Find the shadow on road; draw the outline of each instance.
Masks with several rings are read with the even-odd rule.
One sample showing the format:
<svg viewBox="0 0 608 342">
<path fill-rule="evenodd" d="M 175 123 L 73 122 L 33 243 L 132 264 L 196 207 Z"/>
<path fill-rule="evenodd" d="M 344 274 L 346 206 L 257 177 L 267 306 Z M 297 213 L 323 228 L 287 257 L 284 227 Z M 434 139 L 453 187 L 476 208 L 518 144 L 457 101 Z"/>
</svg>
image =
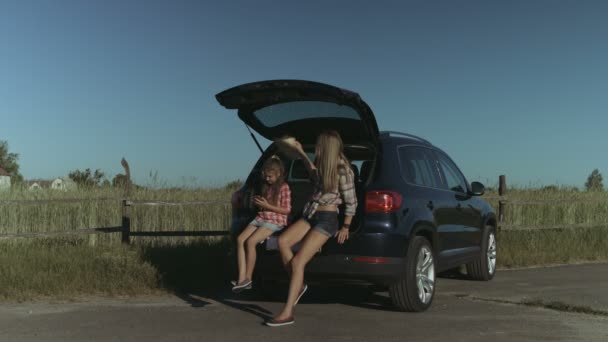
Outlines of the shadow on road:
<svg viewBox="0 0 608 342">
<path fill-rule="evenodd" d="M 254 281 L 254 289 L 235 294 L 230 291 L 230 282 L 235 268 L 225 256 L 227 248 L 226 242 L 214 244 L 198 244 L 167 246 L 149 246 L 143 249 L 143 258 L 156 268 L 161 277 L 159 284 L 193 307 L 203 308 L 213 301 L 267 320 L 273 313 L 257 303 L 283 303 L 287 296 L 287 277 L 271 286 Z M 324 279 L 310 279 L 309 289 L 299 302 L 303 304 L 339 304 L 372 310 L 396 311 L 388 294 L 386 287 L 382 288 L 342 283 L 329 283 Z M 467 275 L 457 269 L 439 274 L 439 282 L 442 278 L 468 280 Z"/>
</svg>

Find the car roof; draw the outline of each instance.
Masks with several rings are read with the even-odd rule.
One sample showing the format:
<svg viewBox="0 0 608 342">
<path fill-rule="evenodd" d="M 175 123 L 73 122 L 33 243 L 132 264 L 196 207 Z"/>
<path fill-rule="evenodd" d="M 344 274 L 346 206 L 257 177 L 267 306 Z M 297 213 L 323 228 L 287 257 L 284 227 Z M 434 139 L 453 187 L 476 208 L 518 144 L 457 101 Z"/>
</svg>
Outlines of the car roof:
<svg viewBox="0 0 608 342">
<path fill-rule="evenodd" d="M 429 141 L 418 136 L 406 133 L 393 131 L 381 131 L 379 135 L 380 139 L 389 139 L 393 141 L 398 141 L 399 143 L 403 143 L 417 145 L 421 145 L 425 146 L 434 147 Z"/>
</svg>

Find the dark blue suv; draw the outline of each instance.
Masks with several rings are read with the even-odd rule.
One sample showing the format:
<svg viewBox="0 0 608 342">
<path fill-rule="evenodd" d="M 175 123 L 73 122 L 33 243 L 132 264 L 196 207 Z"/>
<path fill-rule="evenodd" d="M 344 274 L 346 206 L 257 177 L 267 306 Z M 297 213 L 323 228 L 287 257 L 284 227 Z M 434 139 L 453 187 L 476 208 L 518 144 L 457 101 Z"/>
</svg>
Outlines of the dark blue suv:
<svg viewBox="0 0 608 342">
<path fill-rule="evenodd" d="M 239 118 L 249 127 L 270 140 L 286 135 L 294 136 L 302 143 L 306 151 L 313 155 L 316 138 L 320 132 L 330 129 L 338 131 L 343 138 L 346 156 L 352 161 L 359 204 L 351 228 L 350 239 L 342 246 L 331 238 L 307 266 L 306 277 L 312 279 L 364 282 L 388 287 L 391 298 L 397 308 L 404 311 L 423 311 L 429 307 L 434 296 L 436 273 L 465 264 L 469 277 L 480 280 L 492 280 L 496 269 L 496 216 L 491 206 L 479 198 L 484 192 L 484 186 L 478 182 L 469 183 L 447 154 L 426 140 L 409 134 L 389 131 L 380 133 L 372 110 L 356 93 L 321 83 L 295 80 L 274 80 L 244 84 L 215 95 L 220 104 L 229 109 L 237 109 Z M 297 219 L 313 190 L 302 161 L 281 153 L 273 143 L 264 151 L 256 140 L 262 154 L 243 186 L 232 196 L 233 216 L 231 231 L 236 236 L 257 213 L 252 201 L 252 196 L 261 190 L 260 167 L 271 154 L 279 154 L 285 164 L 288 182 L 292 192 L 292 221 Z M 274 235 L 260 246 L 256 276 L 262 282 L 284 276 Z"/>
</svg>

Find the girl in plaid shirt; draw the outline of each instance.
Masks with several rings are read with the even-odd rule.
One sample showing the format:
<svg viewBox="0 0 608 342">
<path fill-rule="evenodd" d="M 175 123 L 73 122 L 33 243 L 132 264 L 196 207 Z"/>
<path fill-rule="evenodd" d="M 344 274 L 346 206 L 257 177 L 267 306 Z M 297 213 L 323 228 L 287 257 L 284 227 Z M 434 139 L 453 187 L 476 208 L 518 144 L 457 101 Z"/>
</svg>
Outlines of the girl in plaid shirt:
<svg viewBox="0 0 608 342">
<path fill-rule="evenodd" d="M 278 243 L 282 261 L 290 273 L 290 282 L 287 302 L 279 314 L 265 323 L 273 327 L 291 324 L 295 322 L 293 314 L 294 307 L 307 289 L 307 285 L 303 283 L 305 266 L 326 242 L 332 237 L 336 237 L 339 244 L 343 244 L 349 237 L 349 228 L 357 206 L 357 199 L 355 194 L 354 173 L 350 167 L 350 163 L 343 153 L 343 143 L 338 132 L 334 131 L 330 131 L 320 134 L 317 140 L 315 151 L 315 163 L 309 160 L 300 143 L 293 138 L 284 138 L 277 142 L 281 145 L 297 152 L 304 161 L 314 187 L 312 198 L 304 208 L 303 217 L 288 228 L 279 236 Z M 338 205 L 345 203 L 345 216 L 343 225 L 339 228 L 338 213 Z M 302 240 L 301 246 L 296 255 L 292 252 L 292 247 Z"/>
<path fill-rule="evenodd" d="M 262 169 L 262 176 L 265 181 L 263 185 L 262 192 L 263 196 L 255 196 L 254 202 L 260 209 L 256 217 L 243 231 L 237 238 L 238 281 L 233 281 L 232 291 L 239 292 L 245 289 L 251 289 L 252 285 L 252 277 L 254 270 L 256 259 L 256 248 L 257 244 L 265 240 L 275 232 L 282 230 L 287 224 L 287 216 L 291 210 L 291 194 L 289 186 L 285 181 L 283 164 L 277 156 L 273 156 L 264 162 Z"/>
</svg>

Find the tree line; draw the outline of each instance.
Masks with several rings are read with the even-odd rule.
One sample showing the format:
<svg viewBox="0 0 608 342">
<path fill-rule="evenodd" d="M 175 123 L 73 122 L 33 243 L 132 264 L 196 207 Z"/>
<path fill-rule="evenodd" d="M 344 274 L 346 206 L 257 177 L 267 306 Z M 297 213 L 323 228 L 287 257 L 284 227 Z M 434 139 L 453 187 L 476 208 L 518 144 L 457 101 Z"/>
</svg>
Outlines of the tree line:
<svg viewBox="0 0 608 342">
<path fill-rule="evenodd" d="M 107 179 L 105 173 L 99 169 L 93 171 L 88 168 L 84 170 L 77 169 L 69 172 L 68 177 L 76 183 L 80 187 L 92 187 L 109 186 L 124 187 L 129 181 L 127 176 L 123 174 L 118 174 L 113 177 L 111 181 Z M 10 176 L 12 185 L 17 185 L 22 183 L 25 180 L 20 172 L 19 158 L 19 154 L 10 152 L 8 142 L 4 140 L 0 140 L 0 168 L 4 169 Z"/>
<path fill-rule="evenodd" d="M 80 187 L 91 187 L 110 186 L 125 187 L 130 179 L 124 174 L 118 174 L 110 181 L 105 177 L 105 173 L 98 169 L 94 171 L 88 168 L 83 171 L 79 169 L 70 172 L 67 176 L 71 179 Z M 4 140 L 0 140 L 0 168 L 4 169 L 11 177 L 11 184 L 17 184 L 23 182 L 23 177 L 19 171 L 20 167 L 18 162 L 19 158 L 19 154 L 10 152 L 8 142 Z M 598 169 L 594 169 L 588 177 L 584 187 L 588 191 L 604 191 L 603 177 Z M 227 186 L 235 185 L 240 180 L 229 184 Z"/>
</svg>

